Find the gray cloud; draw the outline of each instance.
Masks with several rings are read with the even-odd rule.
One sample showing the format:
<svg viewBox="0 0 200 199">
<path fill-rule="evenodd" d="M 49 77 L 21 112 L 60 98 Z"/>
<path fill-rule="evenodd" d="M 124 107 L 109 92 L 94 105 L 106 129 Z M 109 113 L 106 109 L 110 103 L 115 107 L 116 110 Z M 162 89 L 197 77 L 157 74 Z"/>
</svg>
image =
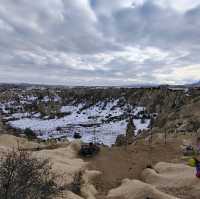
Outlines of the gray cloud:
<svg viewBox="0 0 200 199">
<path fill-rule="evenodd" d="M 200 24 L 199 20 L 200 14 L 200 0 L 193 1 L 177 0 L 109 0 L 44 0 L 40 1 L 22 0 L 1 0 L 0 9 L 0 82 L 22 82 L 56 84 L 83 85 L 115 85 L 137 83 L 183 83 L 198 80 L 200 72 L 200 59 L 199 55 L 200 47 Z M 181 71 L 187 71 L 184 75 Z"/>
</svg>

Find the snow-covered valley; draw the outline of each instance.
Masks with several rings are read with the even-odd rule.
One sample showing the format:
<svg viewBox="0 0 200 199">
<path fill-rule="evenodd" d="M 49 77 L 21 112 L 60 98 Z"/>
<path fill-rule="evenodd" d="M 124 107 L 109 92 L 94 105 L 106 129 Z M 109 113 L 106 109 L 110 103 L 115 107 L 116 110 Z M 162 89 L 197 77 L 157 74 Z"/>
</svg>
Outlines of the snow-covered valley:
<svg viewBox="0 0 200 199">
<path fill-rule="evenodd" d="M 100 100 L 97 102 L 92 103 L 84 100 L 79 100 L 79 103 L 75 100 L 67 102 L 60 97 L 56 95 L 52 97 L 46 96 L 39 100 L 37 96 L 31 95 L 17 97 L 21 100 L 17 101 L 13 100 L 9 102 L 0 103 L 0 109 L 4 116 L 4 120 L 7 125 L 23 133 L 26 128 L 31 129 L 39 139 L 45 140 L 54 139 L 64 139 L 73 140 L 75 134 L 79 134 L 82 140 L 87 143 L 93 141 L 110 146 L 114 144 L 118 135 L 126 133 L 127 125 L 129 119 L 132 118 L 135 126 L 135 136 L 142 131 L 148 129 L 150 124 L 150 119 L 156 114 L 151 114 L 146 111 L 145 107 L 141 106 L 133 105 L 128 104 L 123 98 L 109 99 Z M 41 106 L 45 107 L 45 110 L 50 109 L 50 113 L 44 113 L 41 110 Z M 56 106 L 56 111 L 54 110 Z"/>
</svg>

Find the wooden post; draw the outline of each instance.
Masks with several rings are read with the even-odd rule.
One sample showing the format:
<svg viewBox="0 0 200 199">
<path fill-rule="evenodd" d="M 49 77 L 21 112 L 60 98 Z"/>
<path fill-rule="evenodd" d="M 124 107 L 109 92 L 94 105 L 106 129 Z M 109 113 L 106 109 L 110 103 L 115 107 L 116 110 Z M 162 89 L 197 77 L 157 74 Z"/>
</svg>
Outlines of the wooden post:
<svg viewBox="0 0 200 199">
<path fill-rule="evenodd" d="M 150 131 L 149 145 L 149 156 L 148 163 L 149 161 L 148 166 L 152 166 L 153 162 L 152 161 L 152 156 L 153 146 L 152 148 L 153 137 L 152 128 Z"/>
<path fill-rule="evenodd" d="M 167 144 L 167 131 L 168 130 L 164 129 L 164 143 Z"/>
</svg>

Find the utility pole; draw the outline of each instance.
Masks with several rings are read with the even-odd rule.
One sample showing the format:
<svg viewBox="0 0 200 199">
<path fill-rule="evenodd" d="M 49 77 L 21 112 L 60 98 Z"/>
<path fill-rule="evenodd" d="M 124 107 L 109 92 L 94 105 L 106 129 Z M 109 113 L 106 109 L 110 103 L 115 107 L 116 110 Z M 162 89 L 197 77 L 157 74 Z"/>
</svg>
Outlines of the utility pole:
<svg viewBox="0 0 200 199">
<path fill-rule="evenodd" d="M 165 127 L 164 132 L 164 142 L 166 146 L 167 143 L 167 131 Z"/>
<path fill-rule="evenodd" d="M 93 132 L 93 136 L 92 140 L 93 144 L 95 144 L 96 146 L 97 142 L 96 129 L 97 120 L 97 116 L 94 116 L 93 123 L 94 127 Z"/>
</svg>

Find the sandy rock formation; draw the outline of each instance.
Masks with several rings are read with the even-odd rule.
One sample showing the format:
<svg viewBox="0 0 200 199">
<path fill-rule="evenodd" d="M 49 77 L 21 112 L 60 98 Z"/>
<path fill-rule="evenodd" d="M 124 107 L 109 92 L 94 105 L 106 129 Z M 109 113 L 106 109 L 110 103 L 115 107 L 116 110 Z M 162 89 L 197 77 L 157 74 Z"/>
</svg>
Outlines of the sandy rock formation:
<svg viewBox="0 0 200 199">
<path fill-rule="evenodd" d="M 79 196 L 78 195 L 73 193 L 70 191 L 66 191 L 62 193 L 60 193 L 62 194 L 54 199 L 85 199 L 83 197 Z"/>
<path fill-rule="evenodd" d="M 41 144 L 34 142 L 30 142 L 26 139 L 24 138 L 18 137 L 11 135 L 5 134 L 1 134 L 0 137 L 0 146 L 3 146 L 7 148 L 16 148 L 20 147 L 27 148 L 35 148 L 41 145 Z"/>
<path fill-rule="evenodd" d="M 93 184 L 92 185 L 92 180 L 96 177 L 102 173 L 98 171 L 93 171 L 85 170 L 83 174 L 82 181 L 83 179 L 83 184 L 81 188 L 81 195 L 86 199 L 93 199 L 97 198 L 95 196 L 97 193 L 97 191 Z"/>
<path fill-rule="evenodd" d="M 144 181 L 124 179 L 121 186 L 117 188 L 110 190 L 107 196 L 109 198 L 132 199 L 142 199 L 146 198 L 161 199 L 200 199 L 200 180 L 195 175 L 195 168 L 182 164 L 177 164 L 161 162 L 155 165 L 154 169 L 145 169 L 142 173 L 142 180 Z"/>
<path fill-rule="evenodd" d="M 77 154 L 81 144 L 79 141 L 75 141 L 68 145 L 68 147 L 64 148 L 60 148 L 52 150 L 43 150 L 33 153 L 39 158 L 48 158 L 53 164 L 52 163 L 52 168 L 55 172 L 60 174 L 61 175 L 62 175 L 64 183 L 70 184 L 73 180 L 74 175 L 78 172 L 85 169 L 87 164 L 86 162 L 79 158 L 77 158 Z"/>
<path fill-rule="evenodd" d="M 95 199 L 95 195 L 97 194 L 97 190 L 95 188 L 92 184 L 92 180 L 97 176 L 101 174 L 99 171 L 90 171 L 86 170 L 87 162 L 85 162 L 81 159 L 77 157 L 78 152 L 81 147 L 81 143 L 78 139 L 69 144 L 65 147 L 54 149 L 46 149 L 38 151 L 33 152 L 33 155 L 39 158 L 49 159 L 52 164 L 52 168 L 54 172 L 62 176 L 57 183 L 65 185 L 66 184 L 70 184 L 74 181 L 74 177 L 78 172 L 82 172 L 81 187 L 81 195 L 86 199 Z M 20 138 L 10 135 L 0 135 L 0 155 L 9 150 L 17 149 L 20 145 L 21 148 L 35 148 L 41 146 L 40 144 L 32 142 L 28 142 L 26 139 Z M 70 199 L 83 199 L 83 198 L 69 191 L 65 191 L 59 196 L 55 198 L 58 199 L 65 198 Z"/>
<path fill-rule="evenodd" d="M 66 198 L 69 199 L 84 199 L 84 198 L 77 195 L 73 193 L 68 191 L 66 195 Z"/>
<path fill-rule="evenodd" d="M 176 199 L 178 198 L 169 195 L 162 192 L 150 185 L 145 183 L 138 180 L 134 180 L 124 179 L 121 186 L 115 189 L 110 190 L 107 197 L 110 198 L 119 197 L 125 199 L 142 199 L 146 198 L 161 199 Z"/>
<path fill-rule="evenodd" d="M 145 169 L 142 174 L 142 179 L 147 183 L 152 185 L 158 189 L 171 194 L 177 196 L 181 198 L 186 198 L 199 199 L 200 197 L 200 181 L 195 175 L 195 168 L 182 164 L 178 164 L 166 163 L 162 162 L 155 165 L 154 169 Z"/>
</svg>

